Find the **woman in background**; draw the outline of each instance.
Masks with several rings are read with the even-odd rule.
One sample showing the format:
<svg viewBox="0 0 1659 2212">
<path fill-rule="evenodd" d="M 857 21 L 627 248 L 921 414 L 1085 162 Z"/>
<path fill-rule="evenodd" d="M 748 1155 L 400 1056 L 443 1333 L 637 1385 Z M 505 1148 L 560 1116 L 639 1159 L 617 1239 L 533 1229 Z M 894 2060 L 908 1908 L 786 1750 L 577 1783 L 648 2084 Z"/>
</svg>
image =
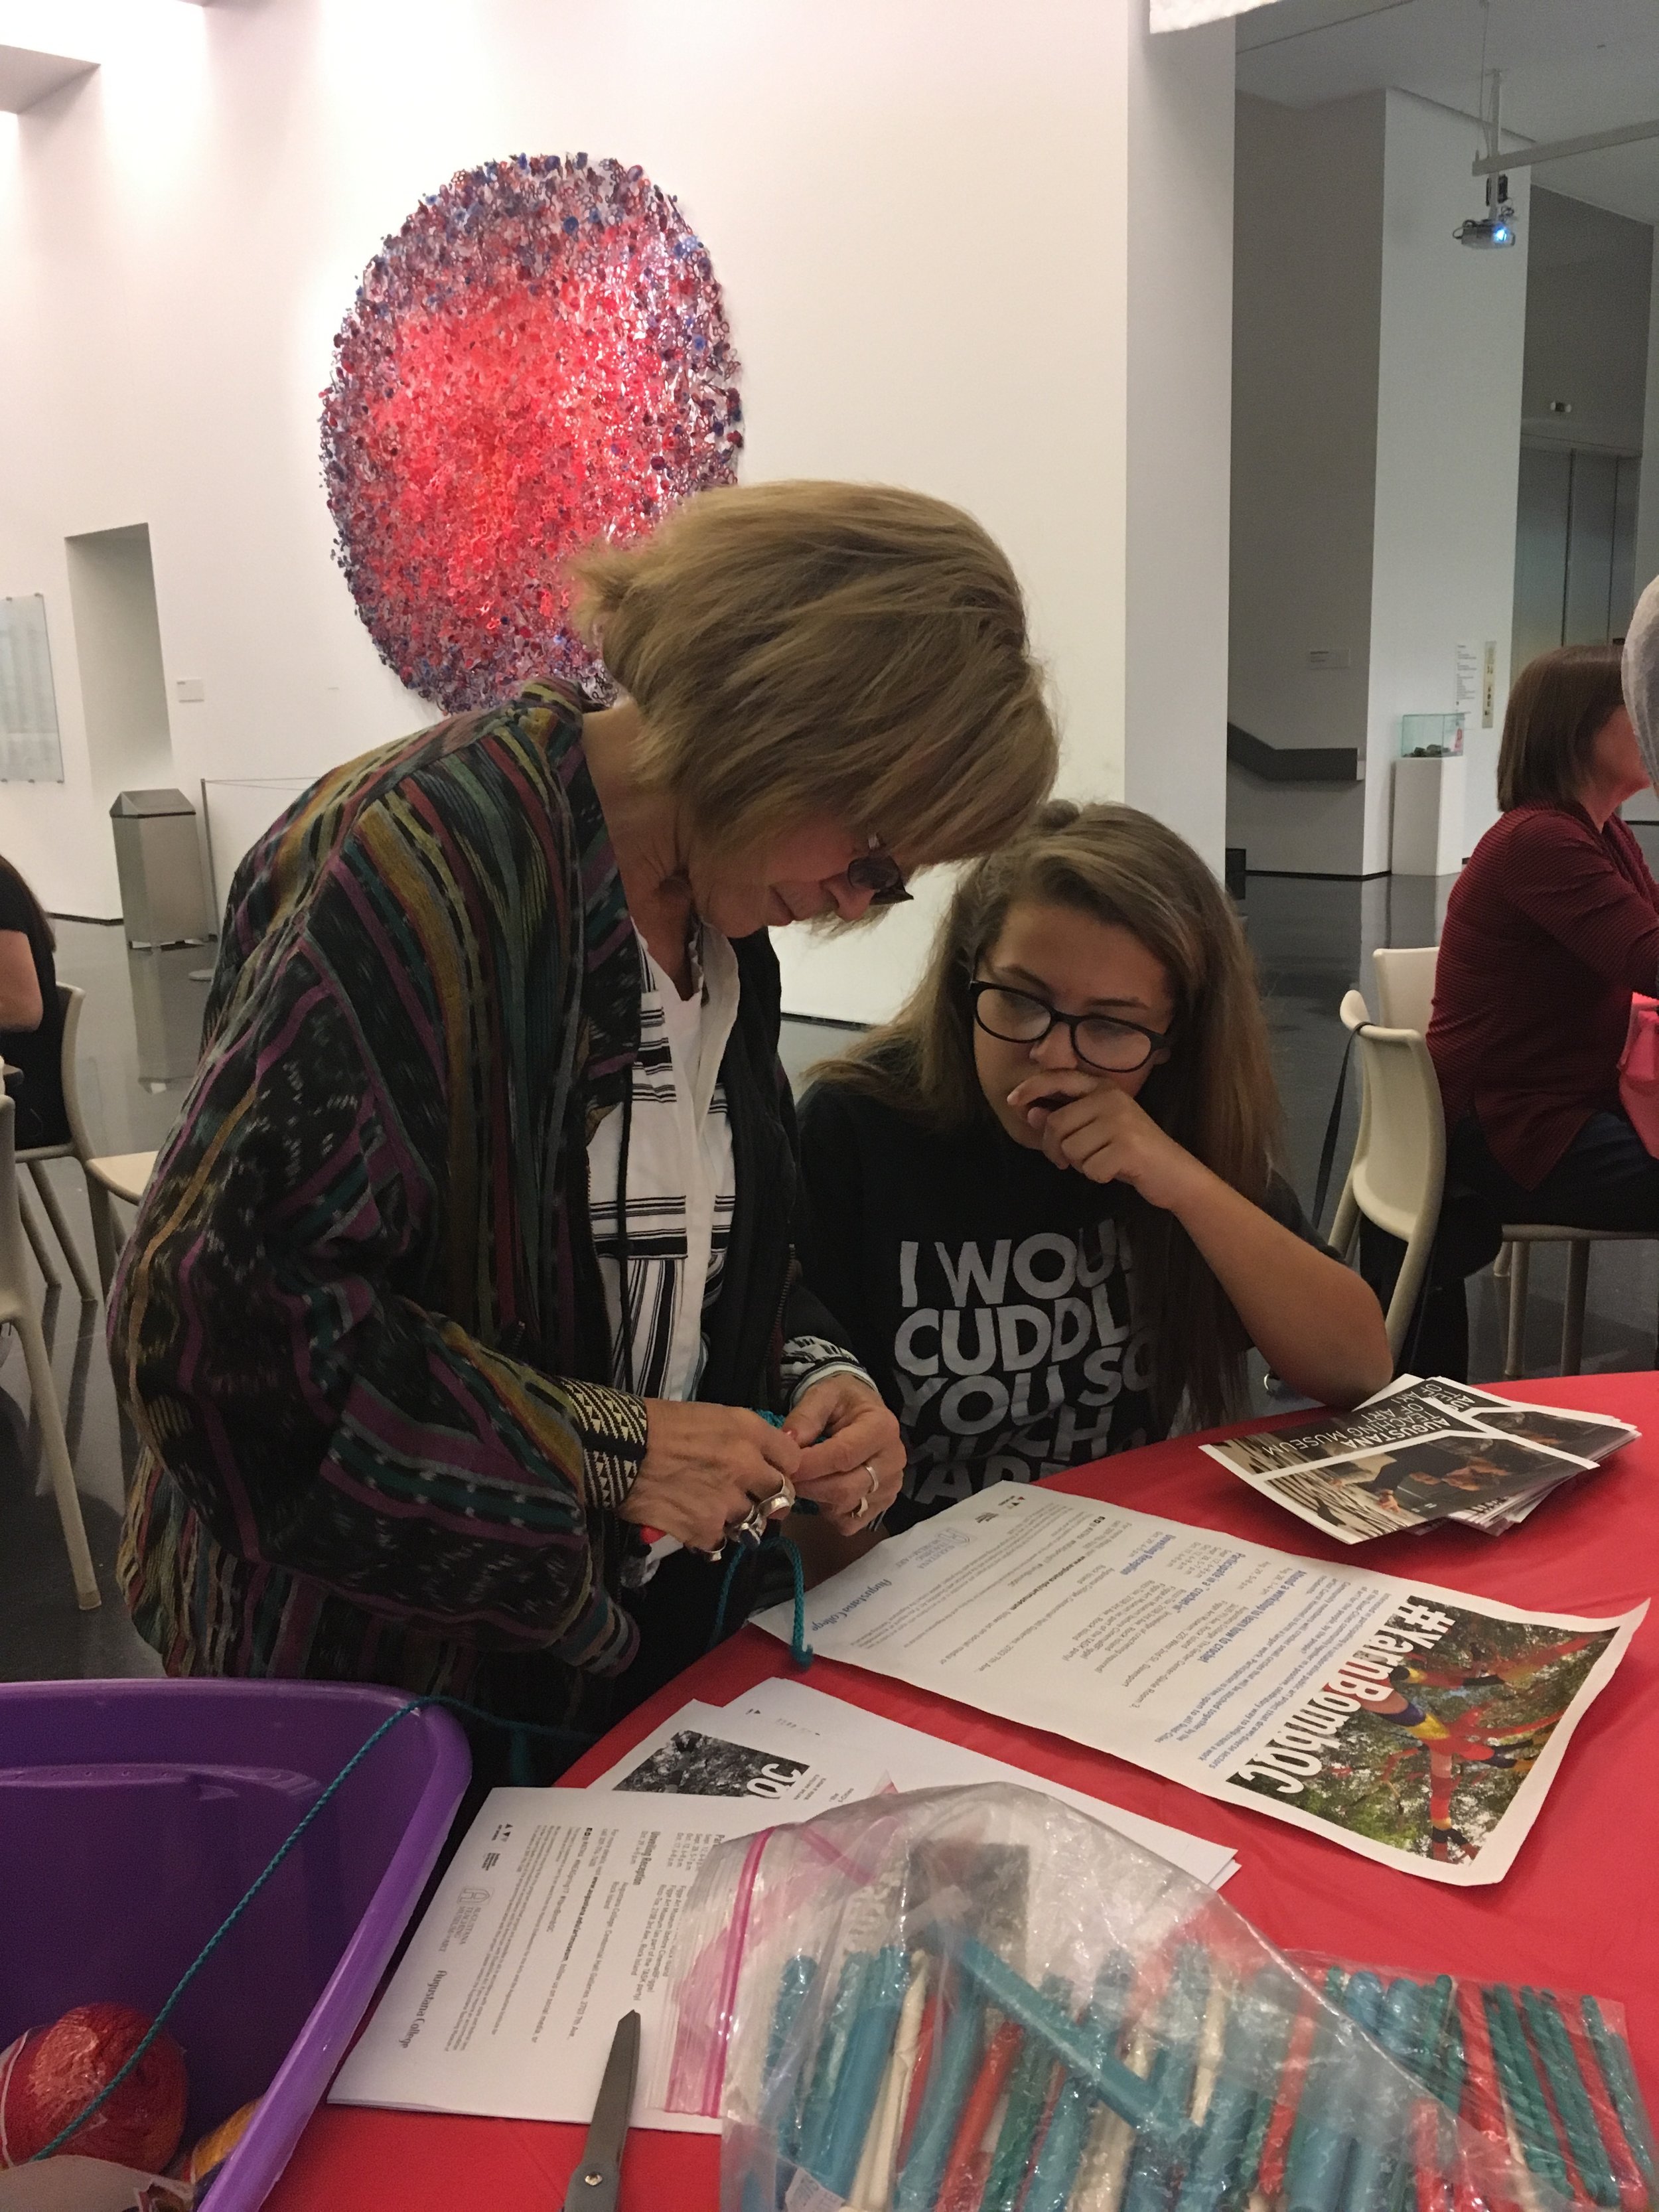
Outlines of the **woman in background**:
<svg viewBox="0 0 1659 2212">
<path fill-rule="evenodd" d="M 15 1143 L 19 1151 L 67 1142 L 69 1133 L 61 1081 L 63 1017 L 55 971 L 53 933 L 46 916 L 26 881 L 10 863 L 0 858 L 0 1057 L 15 1073 L 6 1076 L 6 1091 L 15 1101 Z"/>
<path fill-rule="evenodd" d="M 1208 867 L 1173 830 L 1127 806 L 1053 804 L 1032 831 L 967 872 L 945 918 L 923 984 L 897 1018 L 822 1069 L 802 1108 L 802 1158 L 810 1207 L 802 1257 L 809 1284 L 836 1313 L 899 1417 L 908 1456 L 903 1493 L 888 1518 L 901 1528 L 996 1480 L 1026 1480 L 1245 1411 L 1245 1354 L 1252 1343 L 1296 1390 L 1345 1407 L 1381 1388 L 1393 1370 L 1376 1298 L 1318 1242 L 1276 1166 L 1279 1115 L 1258 988 L 1239 925 Z"/>
<path fill-rule="evenodd" d="M 1622 691 L 1620 649 L 1594 645 L 1568 647 L 1535 657 L 1516 680 L 1506 710 L 1497 775 L 1501 817 L 1482 837 L 1451 890 L 1437 964 L 1429 1045 L 1439 1079 L 1448 1128 L 1447 1186 L 1472 1191 L 1498 1221 L 1553 1222 L 1595 1228 L 1659 1227 L 1659 1168 L 1620 1106 L 1617 1076 L 1633 994 L 1659 991 L 1659 888 L 1618 808 L 1650 782 Z"/>
</svg>

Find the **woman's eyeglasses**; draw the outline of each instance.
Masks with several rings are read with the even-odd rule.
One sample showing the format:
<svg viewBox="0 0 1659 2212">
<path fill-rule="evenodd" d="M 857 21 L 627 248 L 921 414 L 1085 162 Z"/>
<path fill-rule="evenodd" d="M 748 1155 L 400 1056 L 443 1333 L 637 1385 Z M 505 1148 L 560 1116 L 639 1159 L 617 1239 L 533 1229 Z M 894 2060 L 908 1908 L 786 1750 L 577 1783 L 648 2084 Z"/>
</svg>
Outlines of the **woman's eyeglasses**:
<svg viewBox="0 0 1659 2212">
<path fill-rule="evenodd" d="M 980 980 L 969 987 L 974 1019 L 981 1030 L 1002 1041 L 1036 1046 L 1056 1026 L 1068 1029 L 1078 1060 L 1096 1072 L 1119 1073 L 1135 1073 L 1170 1043 L 1169 1036 L 1138 1024 L 1101 1015 L 1067 1016 L 1060 1012 L 1034 995 Z"/>
<path fill-rule="evenodd" d="M 888 906 L 908 901 L 913 896 L 907 889 L 902 873 L 892 857 L 880 850 L 881 838 L 871 836 L 868 852 L 848 861 L 845 872 L 848 882 L 856 890 L 870 892 L 872 905 Z"/>
</svg>

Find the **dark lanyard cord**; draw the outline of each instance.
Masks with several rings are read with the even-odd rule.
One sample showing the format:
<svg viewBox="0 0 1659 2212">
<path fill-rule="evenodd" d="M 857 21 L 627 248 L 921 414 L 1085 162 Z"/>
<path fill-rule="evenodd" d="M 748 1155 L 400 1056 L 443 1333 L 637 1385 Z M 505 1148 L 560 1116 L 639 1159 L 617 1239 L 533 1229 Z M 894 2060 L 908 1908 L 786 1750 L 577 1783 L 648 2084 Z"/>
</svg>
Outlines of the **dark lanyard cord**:
<svg viewBox="0 0 1659 2212">
<path fill-rule="evenodd" d="M 1322 1214 L 1332 1175 L 1340 1133 L 1350 1061 L 1356 1034 L 1350 1030 L 1346 1043 L 1330 1112 L 1322 1146 L 1312 1206 L 1312 1224 L 1316 1233 L 1322 1234 Z"/>
</svg>

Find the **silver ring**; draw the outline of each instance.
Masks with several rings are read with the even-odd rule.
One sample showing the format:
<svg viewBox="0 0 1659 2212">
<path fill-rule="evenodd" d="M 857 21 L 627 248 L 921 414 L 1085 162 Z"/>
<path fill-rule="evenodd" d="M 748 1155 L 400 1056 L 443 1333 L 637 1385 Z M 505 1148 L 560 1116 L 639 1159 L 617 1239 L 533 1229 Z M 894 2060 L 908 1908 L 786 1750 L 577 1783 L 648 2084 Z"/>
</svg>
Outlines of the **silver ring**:
<svg viewBox="0 0 1659 2212">
<path fill-rule="evenodd" d="M 768 1517 L 759 1504 L 756 1504 L 738 1525 L 728 1529 L 729 1535 L 742 1549 L 751 1550 L 759 1547 L 768 1525 Z"/>
<path fill-rule="evenodd" d="M 796 1502 L 796 1492 L 787 1478 L 782 1478 L 775 1492 L 767 1498 L 757 1502 L 757 1510 L 769 1520 L 784 1516 L 792 1510 Z"/>
<path fill-rule="evenodd" d="M 850 1511 L 849 1518 L 855 1522 L 862 1522 L 869 1510 L 869 1494 L 866 1494 Z"/>
<path fill-rule="evenodd" d="M 865 1462 L 865 1470 L 870 1477 L 869 1484 L 866 1494 L 866 1501 L 874 1496 L 879 1486 L 879 1477 L 872 1462 Z"/>
</svg>

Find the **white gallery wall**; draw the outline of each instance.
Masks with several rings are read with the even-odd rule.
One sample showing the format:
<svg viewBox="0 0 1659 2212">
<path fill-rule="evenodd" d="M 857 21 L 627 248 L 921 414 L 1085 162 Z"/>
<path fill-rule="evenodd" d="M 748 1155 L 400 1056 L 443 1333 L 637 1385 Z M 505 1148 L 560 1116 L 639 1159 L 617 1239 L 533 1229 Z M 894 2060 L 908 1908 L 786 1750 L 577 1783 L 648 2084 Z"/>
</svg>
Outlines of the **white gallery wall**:
<svg viewBox="0 0 1659 2212">
<path fill-rule="evenodd" d="M 1124 405 L 1111 430 L 1123 451 L 1124 799 L 1178 827 L 1218 870 L 1226 838 L 1225 705 L 1227 696 L 1235 60 L 1231 23 L 1153 38 L 1133 0 L 1117 33 L 1127 46 L 1121 136 L 1127 273 L 1123 311 Z"/>
<path fill-rule="evenodd" d="M 1233 446 L 1231 718 L 1255 736 L 1278 746 L 1355 745 L 1362 765 L 1358 786 L 1271 785 L 1237 768 L 1229 771 L 1229 842 L 1245 845 L 1252 869 L 1345 876 L 1388 869 L 1392 779 L 1401 714 L 1454 710 L 1460 647 L 1495 648 L 1493 727 L 1482 729 L 1479 702 L 1470 716 L 1464 854 L 1494 817 L 1497 741 L 1509 679 L 1526 295 L 1527 185 L 1523 172 L 1511 179 L 1522 244 L 1506 251 L 1462 249 L 1451 234 L 1482 202 L 1470 173 L 1478 128 L 1467 118 L 1408 94 L 1388 90 L 1305 111 L 1240 97 Z"/>
<path fill-rule="evenodd" d="M 1381 95 L 1367 94 L 1305 110 L 1241 94 L 1237 118 L 1229 718 L 1261 741 L 1286 750 L 1365 746 L 1376 472 L 1385 106 Z M 1228 771 L 1228 842 L 1243 847 L 1255 871 L 1358 874 L 1364 834 L 1364 785 L 1268 783 L 1236 767 Z"/>
<path fill-rule="evenodd" d="M 1401 715 L 1454 709 L 1459 644 L 1495 647 L 1495 696 L 1490 728 L 1477 708 L 1468 714 L 1463 856 L 1497 817 L 1496 757 L 1509 685 L 1525 325 L 1529 177 L 1517 171 L 1510 181 L 1522 243 L 1508 250 L 1465 250 L 1452 240 L 1454 228 L 1481 204 L 1481 188 L 1470 179 L 1473 130 L 1466 119 L 1404 92 L 1388 92 L 1368 749 L 1376 765 L 1396 750 Z M 1386 779 L 1374 769 L 1367 780 L 1364 873 L 1388 867 L 1389 811 Z"/>
<path fill-rule="evenodd" d="M 64 732 L 64 786 L 0 786 L 0 841 L 56 911 L 102 916 L 117 911 L 106 794 L 92 775 L 66 572 L 66 538 L 148 526 L 177 780 L 301 778 L 431 718 L 378 660 L 334 563 L 317 453 L 318 398 L 362 267 L 420 198 L 459 169 L 521 150 L 617 155 L 675 194 L 714 259 L 744 371 L 748 480 L 811 474 L 901 481 L 962 502 L 1004 542 L 1025 585 L 1065 733 L 1064 788 L 1090 795 L 1144 792 L 1218 858 L 1224 675 L 1231 26 L 1149 41 L 1143 0 L 1033 0 L 1013 17 L 1000 0 L 854 0 L 783 9 L 763 0 L 615 0 L 608 9 L 537 0 L 78 0 L 100 15 L 100 68 L 0 129 L 0 404 L 7 427 L 0 516 L 0 593 L 46 593 Z M 909 982 L 934 901 L 924 898 L 869 937 L 783 949 L 791 1009 L 850 1018 L 884 1012 Z M 1131 264 L 1130 214 L 1154 227 L 1165 193 L 1189 210 L 1196 169 L 1206 212 L 1188 255 L 1167 224 L 1156 266 Z M 1192 665 L 1151 714 L 1146 671 L 1167 651 L 1170 581 L 1186 573 L 1203 587 L 1181 611 Z M 1156 366 L 1164 317 L 1203 358 L 1174 385 Z M 1125 579 L 1153 580 L 1137 618 Z"/>
</svg>

